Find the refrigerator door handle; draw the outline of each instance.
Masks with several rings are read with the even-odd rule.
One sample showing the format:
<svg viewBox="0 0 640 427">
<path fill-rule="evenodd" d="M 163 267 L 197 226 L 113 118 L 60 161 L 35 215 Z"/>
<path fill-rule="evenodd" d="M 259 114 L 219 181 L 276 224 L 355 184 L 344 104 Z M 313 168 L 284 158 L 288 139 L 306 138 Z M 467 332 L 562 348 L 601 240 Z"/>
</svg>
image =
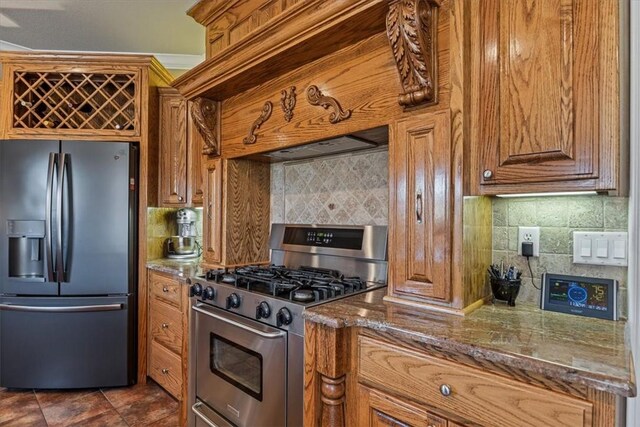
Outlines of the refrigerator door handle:
<svg viewBox="0 0 640 427">
<path fill-rule="evenodd" d="M 50 282 L 57 282 L 57 277 L 55 276 L 54 263 L 54 253 L 52 243 L 52 225 L 53 181 L 57 166 L 58 153 L 49 153 L 49 159 L 47 177 L 45 212 L 45 257 L 47 268 L 47 280 Z"/>
<path fill-rule="evenodd" d="M 64 166 L 66 162 L 66 153 L 61 153 L 59 158 L 58 171 L 58 179 L 56 193 L 56 243 L 56 268 L 57 276 L 56 281 L 60 282 L 64 281 L 64 266 L 62 254 L 62 213 L 63 191 L 63 184 L 65 168 Z"/>
<path fill-rule="evenodd" d="M 65 235 L 63 239 L 61 232 L 60 243 L 60 258 L 59 262 L 60 268 L 59 273 L 61 282 L 69 282 L 69 274 L 70 258 L 72 251 L 72 229 L 73 201 L 71 161 L 71 154 L 62 153 L 61 164 L 62 173 L 60 181 L 63 194 L 67 201 L 67 211 L 64 210 L 64 203 L 60 201 L 60 229 L 64 231 Z M 62 256 L 64 243 L 66 243 L 66 253 Z M 65 181 L 66 176 L 66 186 L 62 187 Z"/>
<path fill-rule="evenodd" d="M 0 310 L 11 311 L 34 312 L 48 312 L 63 313 L 86 312 L 115 311 L 124 309 L 124 304 L 117 304 L 88 305 L 82 306 L 30 306 L 24 305 L 0 304 Z"/>
</svg>

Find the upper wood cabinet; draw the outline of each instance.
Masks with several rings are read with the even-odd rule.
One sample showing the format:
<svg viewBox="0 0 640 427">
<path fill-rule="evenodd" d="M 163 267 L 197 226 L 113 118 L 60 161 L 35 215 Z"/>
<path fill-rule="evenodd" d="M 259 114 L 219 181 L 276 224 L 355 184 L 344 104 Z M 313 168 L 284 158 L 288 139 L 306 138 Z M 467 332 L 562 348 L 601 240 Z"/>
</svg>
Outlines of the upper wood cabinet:
<svg viewBox="0 0 640 427">
<path fill-rule="evenodd" d="M 175 89 L 164 88 L 160 90 L 160 127 L 159 132 L 160 146 L 159 195 L 160 204 L 167 207 L 180 206 L 202 205 L 203 199 L 202 157 L 203 139 L 190 118 L 189 111 L 190 105 Z"/>
<path fill-rule="evenodd" d="M 449 296 L 451 222 L 449 211 L 451 207 L 450 125 L 449 114 L 445 112 L 417 115 L 394 123 L 390 131 L 390 203 L 389 262 L 390 268 L 389 295 L 396 297 L 408 297 L 445 299 Z"/>
<path fill-rule="evenodd" d="M 129 55 L 69 55 L 18 53 L 0 53 L 0 61 L 3 65 L 1 123 L 6 138 L 18 139 L 54 137 L 59 138 L 126 140 L 141 137 L 147 124 L 148 86 L 163 85 L 168 85 L 172 78 L 153 57 Z"/>
<path fill-rule="evenodd" d="M 616 0 L 487 0 L 480 2 L 469 2 L 470 32 L 471 136 L 472 152 L 471 191 L 486 194 L 541 191 L 578 190 L 616 190 L 618 185 L 620 134 L 619 127 L 618 9 Z"/>
</svg>

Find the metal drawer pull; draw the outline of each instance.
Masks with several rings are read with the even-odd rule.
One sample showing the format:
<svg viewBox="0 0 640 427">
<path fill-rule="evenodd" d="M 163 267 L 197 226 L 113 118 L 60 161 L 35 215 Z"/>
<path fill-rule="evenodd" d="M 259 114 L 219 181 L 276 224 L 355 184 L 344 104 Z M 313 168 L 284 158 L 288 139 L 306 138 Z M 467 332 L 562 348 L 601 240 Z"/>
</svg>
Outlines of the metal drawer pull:
<svg viewBox="0 0 640 427">
<path fill-rule="evenodd" d="M 162 291 L 166 293 L 170 291 L 169 290 L 166 286 L 165 287 L 164 286 L 162 290 L 164 290 Z"/>
<path fill-rule="evenodd" d="M 163 329 L 167 329 L 169 326 L 170 325 L 166 323 L 162 323 L 161 326 Z"/>
<path fill-rule="evenodd" d="M 483 173 L 483 178 L 487 180 L 491 179 L 493 177 L 493 173 L 492 171 L 487 169 Z"/>
<path fill-rule="evenodd" d="M 452 391 L 450 386 L 446 384 L 442 384 L 440 387 L 440 391 L 443 396 L 447 397 L 451 395 Z"/>
<path fill-rule="evenodd" d="M 123 309 L 124 304 L 86 305 L 88 306 L 63 306 L 59 307 L 33 306 L 6 304 L 0 304 L 0 309 L 8 311 L 40 312 L 55 312 L 59 313 L 82 312 L 114 311 Z"/>
<path fill-rule="evenodd" d="M 261 331 L 235 321 L 219 316 L 204 309 L 197 305 L 192 306 L 193 310 L 208 316 L 250 332 L 265 338 L 276 338 L 284 336 L 286 334 L 283 331 L 270 333 Z"/>
<path fill-rule="evenodd" d="M 203 404 L 202 402 L 196 402 L 192 407 L 192 412 L 206 424 L 210 427 L 218 427 L 218 426 L 209 420 L 199 409 Z"/>
<path fill-rule="evenodd" d="M 169 373 L 169 369 L 165 368 L 164 368 L 160 371 L 164 374 L 168 374 Z"/>
</svg>

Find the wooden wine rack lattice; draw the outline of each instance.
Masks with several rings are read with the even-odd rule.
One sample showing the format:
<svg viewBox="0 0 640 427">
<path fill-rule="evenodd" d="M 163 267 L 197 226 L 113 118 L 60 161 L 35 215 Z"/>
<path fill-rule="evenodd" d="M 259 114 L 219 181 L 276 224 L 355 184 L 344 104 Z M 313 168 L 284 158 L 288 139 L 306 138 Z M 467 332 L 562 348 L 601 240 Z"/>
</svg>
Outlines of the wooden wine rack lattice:
<svg viewBox="0 0 640 427">
<path fill-rule="evenodd" d="M 124 74 L 47 72 L 14 71 L 13 127 L 17 129 L 70 129 L 134 131 L 137 126 L 137 75 L 133 73 Z"/>
</svg>

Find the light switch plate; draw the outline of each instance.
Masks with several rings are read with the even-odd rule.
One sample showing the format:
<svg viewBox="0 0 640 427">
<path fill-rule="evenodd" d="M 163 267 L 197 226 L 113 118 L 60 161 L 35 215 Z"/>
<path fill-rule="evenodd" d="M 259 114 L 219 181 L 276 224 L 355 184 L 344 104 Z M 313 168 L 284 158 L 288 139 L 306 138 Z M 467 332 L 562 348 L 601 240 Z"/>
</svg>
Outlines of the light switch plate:
<svg viewBox="0 0 640 427">
<path fill-rule="evenodd" d="M 573 231 L 573 264 L 580 264 L 605 265 L 622 266 L 627 266 L 628 260 L 628 232 L 587 232 Z"/>
</svg>

